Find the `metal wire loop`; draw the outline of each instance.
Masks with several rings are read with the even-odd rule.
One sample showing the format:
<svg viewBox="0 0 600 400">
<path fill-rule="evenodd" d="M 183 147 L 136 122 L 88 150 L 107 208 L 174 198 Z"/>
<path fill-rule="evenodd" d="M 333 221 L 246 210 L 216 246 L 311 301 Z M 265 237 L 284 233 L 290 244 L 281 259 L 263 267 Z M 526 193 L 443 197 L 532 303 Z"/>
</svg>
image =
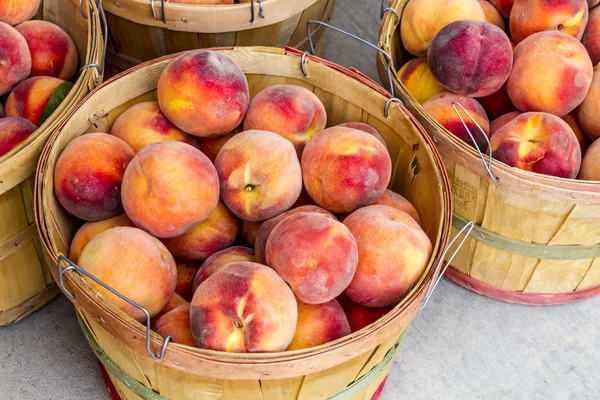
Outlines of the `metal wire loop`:
<svg viewBox="0 0 600 400">
<path fill-rule="evenodd" d="M 306 59 L 307 54 L 309 54 L 309 52 L 305 52 L 302 54 L 301 61 L 301 70 L 306 78 L 308 75 L 307 71 L 306 70 L 305 65 L 308 61 L 308 59 Z"/>
<path fill-rule="evenodd" d="M 163 0 L 161 0 L 161 5 L 162 19 L 163 23 L 166 23 L 165 6 L 165 1 Z M 157 19 L 157 16 L 154 3 L 156 1 L 154 0 L 150 0 L 151 11 L 152 13 L 153 18 Z"/>
<path fill-rule="evenodd" d="M 265 18 L 264 15 L 263 0 L 257 0 L 259 4 L 259 18 L 263 19 Z M 251 0 L 251 13 L 250 24 L 253 24 L 255 19 L 255 13 L 254 4 L 254 0 Z"/>
<path fill-rule="evenodd" d="M 84 13 L 82 5 L 83 1 L 84 0 L 79 0 L 79 11 L 83 18 L 86 20 L 88 19 L 88 16 Z"/>
<path fill-rule="evenodd" d="M 399 99 L 395 97 L 391 97 L 393 98 L 389 98 L 386 102 L 384 110 L 384 116 L 387 118 L 389 114 L 389 108 L 392 102 L 394 102 L 398 103 L 403 106 L 404 106 L 404 103 Z"/>
<path fill-rule="evenodd" d="M 106 56 L 108 43 L 108 26 L 106 16 L 102 4 L 103 0 L 98 0 L 98 10 L 102 21 L 104 37 L 104 43 L 103 52 L 101 60 L 101 66 L 96 63 L 89 63 L 85 65 L 80 68 L 80 72 L 87 68 L 92 67 L 96 68 L 97 71 L 100 76 L 103 74 Z M 80 10 L 83 14 L 81 7 Z M 80 6 L 82 1 L 80 0 Z"/>
<path fill-rule="evenodd" d="M 386 12 L 391 11 L 395 16 L 395 23 L 396 25 L 399 21 L 399 16 L 397 12 L 394 8 L 390 7 L 386 7 L 387 4 L 388 6 L 389 0 L 382 0 L 381 3 L 380 19 L 384 19 L 383 18 Z"/>
<path fill-rule="evenodd" d="M 80 267 L 64 256 L 60 255 L 57 263 L 58 275 L 58 283 L 61 290 L 71 298 L 75 298 L 74 294 L 67 290 L 64 284 L 64 280 L 63 275 L 69 271 L 74 271 L 78 272 L 80 276 L 84 276 L 94 281 L 102 287 L 142 312 L 144 313 L 146 320 L 146 349 L 151 358 L 155 360 L 162 360 L 164 356 L 168 342 L 172 340 L 171 335 L 168 335 L 165 339 L 159 355 L 155 355 L 152 351 L 150 344 L 151 331 L 150 326 L 151 322 L 151 318 L 149 313 L 146 309 L 115 290 Z M 61 268 L 63 263 L 68 265 L 65 269 Z"/>
</svg>

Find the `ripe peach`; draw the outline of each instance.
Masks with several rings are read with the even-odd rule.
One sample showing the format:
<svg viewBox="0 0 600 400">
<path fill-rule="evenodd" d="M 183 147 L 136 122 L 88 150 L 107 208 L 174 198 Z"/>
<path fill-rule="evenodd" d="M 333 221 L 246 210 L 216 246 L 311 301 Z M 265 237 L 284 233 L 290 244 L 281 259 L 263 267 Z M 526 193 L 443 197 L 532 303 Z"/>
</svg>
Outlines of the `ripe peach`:
<svg viewBox="0 0 600 400">
<path fill-rule="evenodd" d="M 196 263 L 191 263 L 179 260 L 176 260 L 177 274 L 177 283 L 175 291 L 180 296 L 187 301 L 191 301 L 193 294 L 193 281 L 201 265 L 202 264 Z"/>
<path fill-rule="evenodd" d="M 533 112 L 521 114 L 495 132 L 491 140 L 491 145 L 494 158 L 511 166 L 526 170 L 548 175 L 566 178 L 576 178 L 581 162 L 581 152 L 578 140 L 568 124 L 560 118 L 548 113 Z"/>
<path fill-rule="evenodd" d="M 15 29 L 6 23 L 0 22 L 0 96 L 9 92 L 22 81 L 28 77 L 31 71 L 32 62 L 27 43 L 21 34 Z M 3 5 L 0 5 L 0 20 L 1 18 L 2 10 Z"/>
<path fill-rule="evenodd" d="M 6 116 L 19 116 L 29 120 L 37 126 L 43 111 L 54 92 L 64 80 L 52 77 L 33 77 L 27 79 L 19 84 L 10 94 L 6 102 Z"/>
<path fill-rule="evenodd" d="M 181 258 L 187 260 L 203 260 L 215 253 L 232 245 L 238 233 L 239 227 L 239 220 L 223 203 L 219 201 L 214 211 L 210 214 L 208 218 L 193 227 L 182 235 L 172 238 L 163 240 L 164 244 L 175 257 Z"/>
<path fill-rule="evenodd" d="M 256 240 L 256 236 L 260 227 L 263 224 L 260 222 L 253 222 L 242 220 L 241 228 L 239 234 L 243 242 L 250 247 L 254 248 Z"/>
<path fill-rule="evenodd" d="M 591 85 L 593 69 L 591 61 L 584 47 L 577 39 L 562 33 L 551 31 L 546 31 L 533 34 L 518 44 L 515 50 L 513 69 L 507 83 L 508 94 L 514 105 L 523 112 L 534 111 L 548 112 L 558 116 L 564 116 L 576 108 L 584 99 Z M 539 74 L 540 66 L 546 66 L 543 74 Z"/>
<path fill-rule="evenodd" d="M 359 256 L 358 268 L 350 284 L 344 293 L 353 301 L 362 305 L 370 307 L 385 307 L 395 305 L 403 299 L 423 274 L 428 263 L 432 252 L 432 246 L 431 241 L 412 217 L 402 211 L 384 205 L 377 205 L 358 209 L 343 221 L 357 241 Z"/>
<path fill-rule="evenodd" d="M 182 305 L 188 304 L 188 302 L 175 292 L 171 299 L 161 312 L 154 316 L 151 321 L 151 327 L 153 328 L 158 320 L 164 315 Z"/>
<path fill-rule="evenodd" d="M 585 153 L 582 158 L 581 167 L 579 172 L 578 179 L 587 180 L 600 181 L 600 141 L 596 140 L 591 145 Z"/>
<path fill-rule="evenodd" d="M 36 20 L 26 22 L 17 26 L 16 30 L 20 32 L 25 39 L 28 45 L 32 60 L 31 77 L 36 76 L 49 76 L 58 78 L 67 81 L 72 80 L 75 76 L 78 66 L 78 55 L 76 47 L 73 41 L 63 29 L 56 25 L 46 21 Z"/>
<path fill-rule="evenodd" d="M 260 130 L 274 132 L 289 140 L 295 147 L 299 157 L 307 143 L 316 133 L 324 129 L 327 121 L 327 116 L 324 106 L 316 95 L 304 87 L 292 85 L 275 85 L 266 88 L 256 95 L 250 104 L 244 123 L 244 130 Z"/>
<path fill-rule="evenodd" d="M 173 60 L 162 73 L 158 82 L 157 95 L 161 110 L 171 122 L 185 132 L 200 137 L 216 137 L 229 133 L 241 123 L 248 108 L 249 100 L 249 93 L 247 80 L 240 67 L 225 55 L 211 50 L 192 50 L 184 53 Z"/>
<path fill-rule="evenodd" d="M 487 142 L 476 125 L 475 122 L 481 127 L 486 134 L 489 134 L 489 120 L 483 108 L 475 99 L 448 92 L 433 97 L 423 104 L 423 109 L 434 119 L 450 132 L 470 146 L 474 147 L 473 138 L 477 144 L 477 147 L 483 152 L 487 146 Z M 473 136 L 471 137 L 458 116 L 457 111 L 461 115 L 464 122 Z M 452 103 L 457 103 L 455 111 Z M 459 103 L 467 112 L 460 108 Z M 473 121 L 469 116 L 473 117 Z"/>
<path fill-rule="evenodd" d="M 590 10 L 600 3 L 600 0 L 587 0 L 588 6 Z"/>
<path fill-rule="evenodd" d="M 499 90 L 509 77 L 512 68 L 513 54 L 510 42 L 506 34 L 496 26 L 485 22 L 465 20 L 459 20 L 451 23 L 442 28 L 433 39 L 427 52 L 429 68 L 434 77 L 445 87 L 451 91 L 459 94 L 476 97 L 487 96 Z"/>
<path fill-rule="evenodd" d="M 177 273 L 174 259 L 161 242 L 140 229 L 129 227 L 116 227 L 103 232 L 94 237 L 83 250 L 79 258 L 79 266 L 110 287 L 146 309 L 152 317 L 162 311 L 169 302 L 174 294 L 177 277 Z M 143 313 L 96 283 L 84 277 L 90 285 L 109 301 L 138 321 L 144 321 L 145 317 Z"/>
<path fill-rule="evenodd" d="M 479 103 L 480 103 L 486 112 L 489 118 L 496 118 L 500 116 L 508 113 L 517 110 L 511 101 L 506 88 L 506 85 L 503 85 L 499 90 L 490 95 L 484 97 L 478 98 Z"/>
<path fill-rule="evenodd" d="M 337 126 L 320 132 L 309 142 L 302 156 L 302 169 L 304 185 L 309 195 L 317 204 L 331 212 L 340 213 L 347 213 L 374 202 L 383 194 L 391 178 L 391 160 L 387 149 L 373 136 L 359 130 Z"/>
<path fill-rule="evenodd" d="M 446 92 L 447 90 L 442 84 L 437 81 L 431 72 L 426 58 L 416 58 L 409 61 L 401 67 L 397 74 L 401 82 L 405 87 L 409 94 L 413 96 L 415 100 L 422 104 L 430 98 L 440 93 Z"/>
<path fill-rule="evenodd" d="M 214 138 L 203 138 L 198 140 L 199 142 L 200 150 L 214 163 L 215 160 L 219 152 L 226 142 L 242 130 L 237 129 L 232 132 L 222 136 Z"/>
<path fill-rule="evenodd" d="M 236 135 L 225 144 L 219 153 L 215 161 L 215 166 L 219 174 L 222 200 L 233 213 L 242 219 L 254 222 L 265 220 L 273 217 L 290 208 L 298 198 L 302 187 L 302 171 L 293 145 L 289 141 L 274 133 L 266 131 L 250 130 Z"/>
<path fill-rule="evenodd" d="M 101 221 L 117 215 L 123 211 L 121 199 L 121 188 L 126 168 L 134 156 L 133 151 L 124 141 L 113 136 L 103 133 L 90 133 L 79 137 L 70 142 L 58 158 L 54 173 L 54 188 L 57 198 L 61 204 L 68 212 L 81 219 L 88 221 Z"/>
<path fill-rule="evenodd" d="M 19 117 L 7 117 L 5 118 L 0 118 L 0 157 L 6 154 L 28 138 L 37 128 L 36 126 L 26 119 Z"/>
<path fill-rule="evenodd" d="M 162 141 L 169 140 L 184 142 L 194 147 L 199 148 L 198 141 L 193 137 L 184 133 L 169 121 L 162 112 L 157 102 L 151 101 L 136 104 L 128 109 L 117 118 L 111 130 L 111 134 L 123 140 L 130 145 L 134 152 L 137 153 L 150 144 Z"/>
<path fill-rule="evenodd" d="M 582 43 L 588 52 L 590 56 L 593 66 L 597 65 L 600 60 L 600 7 L 593 8 L 595 9 L 590 9 L 589 14 L 589 20 L 584 32 L 582 39 L 581 38 Z"/>
<path fill-rule="evenodd" d="M 408 214 L 420 225 L 421 223 L 420 218 L 418 212 L 412 203 L 405 198 L 399 194 L 387 189 L 386 189 L 384 193 L 373 205 L 383 205 L 390 206 L 404 212 Z"/>
<path fill-rule="evenodd" d="M 535 33 L 545 31 L 557 31 L 574 37 L 579 40 L 581 39 L 588 20 L 588 6 L 586 0 L 563 0 L 559 1 L 547 0 L 515 0 L 510 17 L 509 21 L 511 36 L 514 42 L 518 44 L 529 36 Z"/>
<path fill-rule="evenodd" d="M 352 333 L 346 316 L 340 304 L 334 299 L 322 304 L 307 304 L 297 299 L 298 311 L 298 320 L 295 334 L 290 344 L 287 349 L 289 351 L 315 347 L 339 339 Z"/>
<path fill-rule="evenodd" d="M 184 304 L 165 314 L 159 319 L 157 321 L 154 327 L 155 331 L 164 338 L 171 334 L 172 337 L 172 342 L 189 346 L 196 347 L 196 344 L 193 337 L 190 324 L 190 304 Z"/>
<path fill-rule="evenodd" d="M 478 0 L 484 12 L 486 21 L 487 22 L 495 25 L 504 31 L 506 31 L 506 26 L 502 16 L 498 10 L 487 0 Z"/>
<path fill-rule="evenodd" d="M 191 327 L 196 344 L 201 348 L 230 352 L 269 352 L 284 351 L 290 343 L 295 333 L 298 315 L 297 305 L 293 293 L 282 278 L 272 269 L 259 264 L 248 262 L 236 262 L 223 267 L 197 288 L 191 304 Z"/>
<path fill-rule="evenodd" d="M 126 170 L 123 178 L 122 193 L 123 206 L 127 214 L 135 224 L 154 236 L 165 239 L 180 236 L 208 218 L 214 211 L 219 200 L 218 174 L 211 162 L 202 152 L 188 144 L 175 141 L 163 141 L 148 145 L 135 156 Z"/>
<path fill-rule="evenodd" d="M 195 293 L 198 287 L 202 283 L 224 266 L 236 262 L 255 262 L 254 250 L 250 248 L 239 246 L 234 246 L 218 252 L 206 259 L 197 272 L 192 283 L 192 293 Z"/>
<path fill-rule="evenodd" d="M 31 19 L 37 12 L 40 4 L 40 0 L 3 0 L 0 4 L 0 21 L 14 26 Z"/>
<path fill-rule="evenodd" d="M 307 205 L 294 208 L 275 217 L 263 222 L 256 235 L 255 248 L 255 254 L 257 262 L 262 264 L 266 264 L 266 257 L 265 253 L 267 241 L 274 228 L 281 222 L 287 218 L 295 214 L 309 212 L 321 214 L 325 215 L 334 220 L 338 220 L 335 216 L 326 210 L 320 207 L 311 205 Z"/>
<path fill-rule="evenodd" d="M 497 118 L 490 123 L 490 132 L 489 137 L 491 138 L 493 134 L 506 124 L 511 121 L 518 116 L 522 114 L 521 113 L 517 111 L 513 111 L 513 112 L 508 113 L 501 116 Z"/>
<path fill-rule="evenodd" d="M 477 0 L 449 0 L 445 1 L 431 0 L 410 0 L 406 6 L 402 14 L 401 19 L 400 30 L 402 42 L 407 50 L 418 57 L 424 57 L 427 53 L 428 46 L 441 28 L 454 21 L 461 20 L 467 20 L 486 21 L 485 14 Z"/>
<path fill-rule="evenodd" d="M 562 118 L 570 127 L 573 131 L 580 145 L 582 155 L 584 154 L 591 143 L 591 141 L 588 137 L 583 131 L 579 125 L 573 113 L 566 115 Z"/>
<path fill-rule="evenodd" d="M 349 230 L 342 223 L 338 222 L 327 216 L 315 213 L 299 213 L 286 218 L 275 227 L 268 238 L 265 251 L 267 264 L 276 270 L 280 275 L 291 287 L 297 297 L 305 303 L 314 304 L 324 303 L 333 299 L 343 292 L 350 282 L 355 272 L 358 261 L 358 251 L 356 242 Z"/>
<path fill-rule="evenodd" d="M 600 137 L 600 68 L 597 64 L 593 71 L 593 77 L 591 86 L 584 100 L 575 112 L 576 119 L 584 133 L 594 141 Z"/>
<path fill-rule="evenodd" d="M 368 307 L 352 302 L 346 295 L 342 295 L 336 299 L 343 309 L 349 323 L 352 332 L 356 332 L 367 326 L 368 326 L 377 321 L 391 311 L 395 307 Z"/>
<path fill-rule="evenodd" d="M 368 133 L 376 137 L 387 149 L 387 145 L 385 141 L 379 132 L 373 127 L 365 123 L 357 122 L 346 122 L 337 126 L 355 129 Z"/>
<path fill-rule="evenodd" d="M 99 234 L 109 229 L 116 227 L 134 227 L 134 225 L 125 213 L 105 220 L 94 222 L 87 222 L 81 226 L 73 238 L 70 248 L 69 254 L 69 258 L 72 262 L 77 263 L 81 253 L 90 240 Z"/>
<path fill-rule="evenodd" d="M 503 17 L 508 18 L 510 16 L 512 8 L 514 4 L 515 0 L 489 0 L 492 5 L 496 8 Z"/>
</svg>

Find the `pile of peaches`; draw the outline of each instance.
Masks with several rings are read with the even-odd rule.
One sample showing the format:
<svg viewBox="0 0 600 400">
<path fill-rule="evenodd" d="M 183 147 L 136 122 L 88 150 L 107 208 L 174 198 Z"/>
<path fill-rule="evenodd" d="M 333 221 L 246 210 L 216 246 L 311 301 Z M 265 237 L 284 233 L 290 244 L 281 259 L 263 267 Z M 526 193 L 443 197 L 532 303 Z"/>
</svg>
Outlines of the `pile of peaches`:
<svg viewBox="0 0 600 400">
<path fill-rule="evenodd" d="M 166 67 L 158 82 L 157 100 L 135 104 L 118 116 L 109 133 L 87 133 L 70 142 L 58 158 L 54 173 L 54 192 L 64 209 L 85 222 L 73 238 L 69 257 L 82 268 L 150 312 L 154 329 L 162 336 L 172 335 L 173 342 L 226 352 L 271 352 L 313 347 L 341 338 L 374 322 L 400 302 L 423 275 L 432 253 L 432 243 L 420 226 L 420 218 L 414 206 L 402 196 L 386 189 L 391 179 L 392 163 L 384 139 L 372 126 L 355 122 L 328 127 L 325 106 L 309 89 L 291 84 L 265 87 L 250 101 L 248 82 L 240 67 L 224 54 L 208 50 L 194 50 L 178 56 Z M 88 279 L 101 295 L 135 319 L 144 321 L 144 313 Z"/>
<path fill-rule="evenodd" d="M 482 128 L 489 140 L 493 158 L 517 168 L 542 174 L 571 179 L 600 180 L 600 121 L 600 70 L 597 64 L 600 59 L 600 0 L 410 0 L 402 13 L 400 33 L 405 50 L 417 57 L 405 64 L 398 72 L 400 80 L 431 117 L 460 139 L 482 151 L 489 151 L 488 142 L 475 123 Z M 460 114 L 473 136 L 469 135 L 456 111 Z"/>
<path fill-rule="evenodd" d="M 36 20 L 28 21 L 36 14 L 41 0 L 26 0 L 12 1 L 0 1 L 0 158 L 29 137 L 59 105 L 73 84 L 62 85 L 67 81 L 73 80 L 77 72 L 78 56 L 75 44 L 66 32 L 58 26 L 46 21 Z"/>
</svg>

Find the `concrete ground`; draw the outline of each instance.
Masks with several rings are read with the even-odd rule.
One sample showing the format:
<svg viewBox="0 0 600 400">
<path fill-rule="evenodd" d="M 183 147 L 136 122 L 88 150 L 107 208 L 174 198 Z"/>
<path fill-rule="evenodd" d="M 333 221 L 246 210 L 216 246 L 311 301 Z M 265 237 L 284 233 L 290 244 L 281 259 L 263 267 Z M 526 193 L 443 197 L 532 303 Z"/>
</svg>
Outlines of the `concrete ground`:
<svg viewBox="0 0 600 400">
<path fill-rule="evenodd" d="M 541 308 L 506 304 L 474 294 L 444 280 L 438 287 L 427 307 L 419 313 L 409 329 L 406 340 L 394 363 L 382 400 L 407 399 L 515 399 L 524 400 L 600 399 L 600 297 L 569 305 Z M 96 360 L 79 329 L 71 303 L 61 296 L 46 307 L 13 326 L 0 328 L 0 400 L 110 399 L 100 377 Z M 375 43 L 379 22 L 379 1 L 340 0 L 332 22 Z M 375 79 L 374 50 L 360 47 L 356 41 L 328 31 L 325 54 L 328 59 L 345 66 L 354 66 Z"/>
</svg>

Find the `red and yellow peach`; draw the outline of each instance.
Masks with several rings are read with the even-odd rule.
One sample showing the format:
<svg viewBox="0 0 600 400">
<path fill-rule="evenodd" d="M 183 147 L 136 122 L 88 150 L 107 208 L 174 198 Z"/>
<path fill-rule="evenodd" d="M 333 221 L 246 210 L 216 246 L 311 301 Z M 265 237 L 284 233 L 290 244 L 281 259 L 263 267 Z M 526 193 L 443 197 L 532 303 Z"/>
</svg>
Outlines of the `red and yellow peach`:
<svg viewBox="0 0 600 400">
<path fill-rule="evenodd" d="M 594 141 L 600 137 L 600 68 L 597 64 L 593 71 L 593 79 L 589 90 L 584 100 L 576 110 L 575 113 L 576 120 L 583 131 L 588 137 Z"/>
<path fill-rule="evenodd" d="M 21 34 L 15 29 L 6 23 L 0 22 L 0 96 L 9 92 L 22 81 L 28 77 L 31 71 L 32 66 L 32 62 L 27 43 Z M 0 5 L 0 9 L 4 6 Z"/>
<path fill-rule="evenodd" d="M 583 156 L 579 173 L 578 178 L 583 180 L 587 180 L 600 181 L 600 141 L 596 140 L 591 145 L 587 150 Z"/>
<path fill-rule="evenodd" d="M 10 94 L 6 102 L 5 111 L 7 116 L 20 116 L 32 122 L 33 124 L 38 125 L 41 116 L 50 98 L 55 91 L 63 82 L 61 79 L 50 77 L 33 77 L 27 79 L 19 84 Z"/>
<path fill-rule="evenodd" d="M 191 301 L 193 294 L 193 281 L 201 265 L 202 264 L 196 263 L 192 263 L 180 260 L 176 260 L 177 274 L 177 282 L 175 292 L 177 294 L 187 301 Z"/>
<path fill-rule="evenodd" d="M 392 207 L 404 212 L 411 216 L 420 226 L 421 223 L 420 218 L 418 212 L 412 203 L 405 198 L 399 194 L 387 189 L 386 189 L 384 193 L 373 205 L 384 205 Z"/>
<path fill-rule="evenodd" d="M 442 84 L 437 81 L 431 72 L 426 58 L 416 58 L 409 61 L 402 66 L 397 74 L 400 81 L 405 87 L 409 94 L 414 97 L 416 101 L 422 104 L 423 103 L 432 97 L 440 93 L 446 92 L 447 90 Z"/>
<path fill-rule="evenodd" d="M 226 142 L 242 130 L 237 129 L 232 132 L 225 135 L 214 138 L 202 138 L 198 140 L 200 150 L 214 163 L 215 160 L 219 152 Z"/>
<path fill-rule="evenodd" d="M 335 300 L 331 300 L 327 302 L 319 304 L 307 304 L 297 299 L 298 311 L 298 318 L 296 330 L 293 338 L 287 349 L 289 351 L 315 347 L 333 341 L 348 335 L 351 333 L 350 327 L 346 316 L 340 304 Z"/>
<path fill-rule="evenodd" d="M 590 56 L 593 65 L 596 66 L 600 60 L 600 6 L 589 10 L 589 20 L 581 41 L 584 46 L 588 52 Z"/>
<path fill-rule="evenodd" d="M 32 18 L 37 12 L 40 4 L 40 0 L 3 0 L 0 4 L 0 21 L 13 26 L 20 24 Z"/>
<path fill-rule="evenodd" d="M 194 294 L 198 287 L 202 283 L 224 266 L 236 262 L 256 262 L 253 249 L 241 246 L 234 246 L 218 252 L 206 259 L 197 272 L 194 278 L 192 286 L 192 291 Z"/>
<path fill-rule="evenodd" d="M 94 222 L 87 222 L 82 225 L 74 236 L 70 246 L 69 258 L 72 262 L 77 263 L 81 253 L 90 240 L 99 234 L 109 229 L 116 227 L 134 227 L 134 225 L 125 213 L 105 220 Z"/>
<path fill-rule="evenodd" d="M 0 118 L 0 158 L 16 147 L 30 136 L 37 128 L 32 122 L 20 117 L 8 117 L 4 118 Z"/>
<path fill-rule="evenodd" d="M 190 304 L 184 304 L 165 314 L 158 319 L 155 324 L 154 330 L 165 339 L 170 334 L 172 338 L 172 342 L 189 346 L 197 347 L 192 334 L 190 322 Z"/>
</svg>

